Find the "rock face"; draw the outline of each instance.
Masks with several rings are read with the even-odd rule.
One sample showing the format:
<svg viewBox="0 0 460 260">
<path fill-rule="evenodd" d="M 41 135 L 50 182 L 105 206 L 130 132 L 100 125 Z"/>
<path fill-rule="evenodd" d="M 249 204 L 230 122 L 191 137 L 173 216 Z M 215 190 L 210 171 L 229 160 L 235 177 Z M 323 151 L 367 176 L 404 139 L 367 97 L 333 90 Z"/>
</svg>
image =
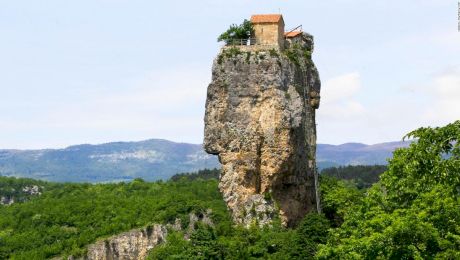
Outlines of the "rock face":
<svg viewBox="0 0 460 260">
<path fill-rule="evenodd" d="M 135 230 L 127 232 L 121 234 L 106 240 L 97 242 L 89 247 L 87 257 L 86 259 L 109 260 L 113 260 L 118 259 L 122 260 L 135 259 L 145 259 L 150 249 L 166 240 L 167 230 L 164 225 L 154 225 L 141 230 Z"/>
<path fill-rule="evenodd" d="M 31 185 L 29 186 L 25 186 L 19 191 L 14 188 L 10 188 L 6 187 L 0 188 L 0 201 L 0 205 L 4 205 L 6 206 L 11 205 L 17 202 L 24 202 L 34 196 L 40 196 L 42 193 L 43 187 L 41 186 L 35 185 Z"/>
<path fill-rule="evenodd" d="M 0 205 L 13 205 L 11 204 L 15 203 L 14 197 L 7 196 L 4 196 L 0 197 Z"/>
<path fill-rule="evenodd" d="M 188 225 L 183 229 L 180 219 L 176 219 L 174 223 L 163 225 L 157 224 L 140 229 L 135 229 L 97 242 L 88 246 L 87 254 L 85 256 L 76 258 L 72 256 L 68 257 L 67 260 L 133 260 L 146 259 L 150 250 L 156 246 L 166 241 L 168 230 L 182 231 L 183 230 L 185 239 L 189 239 L 191 235 L 195 230 L 195 226 L 197 223 L 201 223 L 205 225 L 213 226 L 214 224 L 211 218 L 212 211 L 209 209 L 203 212 L 193 213 L 189 213 L 189 218 Z M 57 257 L 53 260 L 63 260 L 63 257 Z"/>
<path fill-rule="evenodd" d="M 36 185 L 31 185 L 33 186 L 27 186 L 23 187 L 22 191 L 26 194 L 33 196 L 38 196 L 42 194 L 40 190 L 44 188 Z"/>
<path fill-rule="evenodd" d="M 281 52 L 275 49 L 262 48 L 252 49 L 248 46 L 234 47 L 223 47 L 219 55 L 214 61 L 212 72 L 212 81 L 208 87 L 205 118 L 204 145 L 206 152 L 218 155 L 222 170 L 219 187 L 236 223 L 247 225 L 256 222 L 263 226 L 279 215 L 284 225 L 293 226 L 309 211 L 316 210 L 315 163 L 316 136 L 315 109 L 319 107 L 320 80 L 316 68 L 311 59 L 313 48 L 313 37 L 304 33 L 295 39 L 287 42 L 285 50 Z"/>
</svg>

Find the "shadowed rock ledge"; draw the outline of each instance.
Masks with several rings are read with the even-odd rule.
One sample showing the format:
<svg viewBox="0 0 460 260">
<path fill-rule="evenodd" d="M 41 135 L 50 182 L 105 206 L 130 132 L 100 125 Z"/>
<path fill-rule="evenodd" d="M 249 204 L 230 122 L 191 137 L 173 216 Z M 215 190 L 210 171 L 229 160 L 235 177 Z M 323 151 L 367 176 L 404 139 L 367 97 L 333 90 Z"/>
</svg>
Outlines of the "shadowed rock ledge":
<svg viewBox="0 0 460 260">
<path fill-rule="evenodd" d="M 284 225 L 293 226 L 307 213 L 316 209 L 315 171 L 316 167 L 315 157 L 316 141 L 315 109 L 319 107 L 320 82 L 317 70 L 311 59 L 313 48 L 313 36 L 303 33 L 295 42 L 287 41 L 285 50 L 269 49 L 258 49 L 231 47 L 223 47 L 220 53 L 214 61 L 212 71 L 212 82 L 208 85 L 205 117 L 204 146 L 206 152 L 218 155 L 222 168 L 219 187 L 236 223 L 247 225 L 255 222 L 261 225 L 269 223 L 279 215 Z"/>
</svg>

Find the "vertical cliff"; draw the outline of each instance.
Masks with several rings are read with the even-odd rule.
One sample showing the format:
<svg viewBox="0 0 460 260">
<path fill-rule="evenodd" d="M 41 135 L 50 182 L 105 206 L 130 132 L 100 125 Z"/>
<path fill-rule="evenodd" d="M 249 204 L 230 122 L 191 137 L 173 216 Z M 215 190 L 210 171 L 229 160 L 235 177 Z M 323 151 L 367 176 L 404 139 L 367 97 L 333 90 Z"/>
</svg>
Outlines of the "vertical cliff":
<svg viewBox="0 0 460 260">
<path fill-rule="evenodd" d="M 282 51 L 261 46 L 247 46 L 223 47 L 220 53 L 214 61 L 212 72 L 212 81 L 208 87 L 205 118 L 204 147 L 207 153 L 218 155 L 222 170 L 219 187 L 236 223 L 248 225 L 254 222 L 265 225 L 279 215 L 284 225 L 293 226 L 308 212 L 316 210 L 315 177 L 315 161 L 316 139 L 315 110 L 319 105 L 320 82 L 317 70 L 311 59 L 313 48 L 313 37 L 304 33 L 294 39 L 286 42 L 286 48 Z"/>
</svg>

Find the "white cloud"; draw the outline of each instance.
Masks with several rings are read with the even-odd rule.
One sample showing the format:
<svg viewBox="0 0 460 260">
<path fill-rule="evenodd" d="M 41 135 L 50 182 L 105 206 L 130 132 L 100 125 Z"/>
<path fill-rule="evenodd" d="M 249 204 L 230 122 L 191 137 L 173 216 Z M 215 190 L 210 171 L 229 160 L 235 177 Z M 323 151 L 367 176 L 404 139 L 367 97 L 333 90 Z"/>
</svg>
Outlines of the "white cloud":
<svg viewBox="0 0 460 260">
<path fill-rule="evenodd" d="M 351 97 L 361 88 L 360 76 L 358 72 L 353 72 L 336 77 L 328 80 L 323 84 L 322 91 L 323 95 L 326 95 L 322 102 L 332 102 L 343 99 Z"/>
<path fill-rule="evenodd" d="M 323 99 L 318 114 L 318 141 L 325 143 L 339 143 L 355 141 L 367 143 L 372 143 L 399 140 L 410 131 L 423 126 L 441 126 L 460 119 L 460 67 L 454 67 L 420 84 L 413 83 L 408 87 L 401 88 L 390 97 L 385 96 L 372 102 L 367 102 L 363 105 L 362 95 L 358 95 L 362 90 L 358 73 L 351 73 L 326 81 L 321 95 Z"/>
<path fill-rule="evenodd" d="M 365 111 L 363 105 L 356 100 L 355 96 L 361 88 L 360 74 L 355 72 L 346 74 L 327 80 L 323 85 L 321 91 L 321 108 L 319 111 L 319 116 L 335 119 L 346 119 L 355 116 L 362 115 Z"/>
<path fill-rule="evenodd" d="M 436 124 L 443 124 L 460 119 L 460 67 L 456 67 L 445 72 L 435 78 L 430 85 L 427 92 L 431 97 L 432 101 L 427 106 L 425 112 L 426 118 Z"/>
</svg>

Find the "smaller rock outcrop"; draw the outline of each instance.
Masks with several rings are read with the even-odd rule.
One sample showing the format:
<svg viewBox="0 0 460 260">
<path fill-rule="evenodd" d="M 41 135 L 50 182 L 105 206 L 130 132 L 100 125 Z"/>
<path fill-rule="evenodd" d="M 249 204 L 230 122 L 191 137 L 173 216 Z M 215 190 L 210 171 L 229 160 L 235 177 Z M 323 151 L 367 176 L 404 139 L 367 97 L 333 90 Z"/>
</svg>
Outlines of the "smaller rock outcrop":
<svg viewBox="0 0 460 260">
<path fill-rule="evenodd" d="M 148 256 L 148 251 L 165 240 L 168 232 L 165 226 L 156 224 L 157 225 L 150 226 L 143 229 L 129 231 L 103 241 L 100 241 L 90 246 L 88 249 L 87 259 L 108 260 L 116 260 L 144 259 Z"/>
<path fill-rule="evenodd" d="M 38 196 L 42 194 L 41 189 L 43 189 L 43 187 L 40 187 L 36 185 L 32 185 L 30 186 L 26 186 L 22 188 L 22 191 L 26 194 L 33 196 Z"/>
<path fill-rule="evenodd" d="M 0 205 L 10 205 L 14 203 L 15 203 L 14 197 L 7 196 L 4 196 L 0 197 Z"/>
<path fill-rule="evenodd" d="M 19 203 L 24 202 L 32 198 L 32 197 L 39 196 L 41 195 L 44 188 L 44 187 L 36 185 L 29 185 L 18 189 L 6 187 L 1 187 L 0 190 L 0 205 L 4 205 L 6 206 L 11 205 L 15 203 Z"/>
<path fill-rule="evenodd" d="M 88 246 L 88 251 L 85 256 L 77 258 L 73 256 L 68 257 L 67 260 L 133 260 L 146 259 L 150 250 L 156 246 L 166 241 L 169 230 L 179 231 L 184 230 L 184 238 L 188 240 L 195 229 L 195 223 L 202 223 L 206 225 L 214 226 L 213 222 L 211 218 L 212 210 L 209 209 L 204 212 L 190 213 L 189 216 L 188 226 L 183 229 L 181 220 L 177 218 L 174 223 L 166 224 L 165 225 L 157 224 L 151 225 L 144 228 L 131 230 L 95 243 Z M 63 260 L 63 257 L 57 257 L 52 260 Z"/>
</svg>

